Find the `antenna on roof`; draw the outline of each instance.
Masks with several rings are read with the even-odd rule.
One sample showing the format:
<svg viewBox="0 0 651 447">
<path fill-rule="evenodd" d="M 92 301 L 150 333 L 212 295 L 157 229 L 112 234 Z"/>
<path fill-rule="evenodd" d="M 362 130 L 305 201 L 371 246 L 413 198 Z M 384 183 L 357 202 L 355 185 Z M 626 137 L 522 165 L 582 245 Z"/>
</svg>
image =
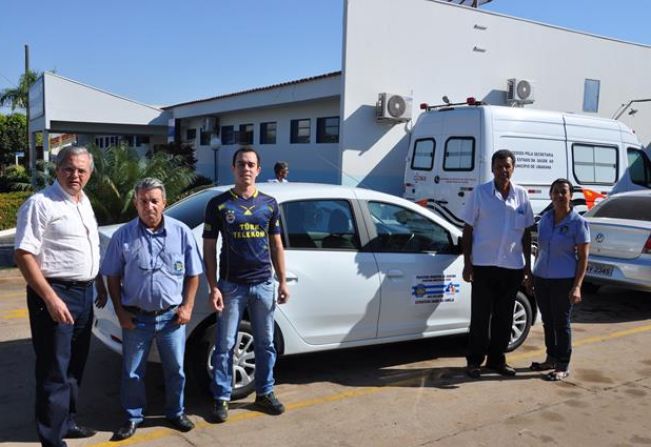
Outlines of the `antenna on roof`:
<svg viewBox="0 0 651 447">
<path fill-rule="evenodd" d="M 493 0 L 446 0 L 449 2 L 461 5 L 469 6 L 475 8 L 476 8 L 481 5 L 491 2 Z"/>
</svg>

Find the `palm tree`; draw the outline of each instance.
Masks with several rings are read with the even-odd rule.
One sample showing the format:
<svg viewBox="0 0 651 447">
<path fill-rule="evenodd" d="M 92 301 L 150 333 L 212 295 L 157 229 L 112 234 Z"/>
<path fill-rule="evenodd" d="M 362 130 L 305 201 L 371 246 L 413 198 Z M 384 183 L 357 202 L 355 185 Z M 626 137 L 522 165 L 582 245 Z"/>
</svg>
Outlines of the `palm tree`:
<svg viewBox="0 0 651 447">
<path fill-rule="evenodd" d="M 135 150 L 126 146 L 114 146 L 102 151 L 94 145 L 90 149 L 94 159 L 94 171 L 85 189 L 90 199 L 99 224 L 103 225 L 126 222 L 137 215 L 133 202 L 133 189 L 136 182 L 146 177 L 155 177 L 162 181 L 165 185 L 168 204 L 173 203 L 192 183 L 196 176 L 192 170 L 183 166 L 181 158 L 162 153 L 156 153 L 148 157 L 140 157 Z"/>
<path fill-rule="evenodd" d="M 10 103 L 11 110 L 13 111 L 18 108 L 25 109 L 28 103 L 28 94 L 30 86 L 43 74 L 31 70 L 21 75 L 18 86 L 14 88 L 6 88 L 0 92 L 0 106 L 4 106 Z"/>
</svg>

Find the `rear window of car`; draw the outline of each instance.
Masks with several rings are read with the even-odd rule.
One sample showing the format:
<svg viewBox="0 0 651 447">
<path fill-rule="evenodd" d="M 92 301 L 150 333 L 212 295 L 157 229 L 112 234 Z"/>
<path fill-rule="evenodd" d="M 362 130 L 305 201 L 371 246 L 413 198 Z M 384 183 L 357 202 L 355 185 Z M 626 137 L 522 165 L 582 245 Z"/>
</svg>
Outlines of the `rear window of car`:
<svg viewBox="0 0 651 447">
<path fill-rule="evenodd" d="M 176 203 L 169 208 L 165 210 L 165 214 L 186 224 L 189 228 L 193 229 L 203 222 L 206 206 L 209 200 L 214 197 L 220 192 L 208 189 L 192 195 L 185 199 Z"/>
<path fill-rule="evenodd" d="M 647 221 L 651 221 L 651 195 L 642 197 L 638 196 L 614 196 L 600 203 L 591 210 L 586 213 L 586 217 L 614 218 Z"/>
</svg>

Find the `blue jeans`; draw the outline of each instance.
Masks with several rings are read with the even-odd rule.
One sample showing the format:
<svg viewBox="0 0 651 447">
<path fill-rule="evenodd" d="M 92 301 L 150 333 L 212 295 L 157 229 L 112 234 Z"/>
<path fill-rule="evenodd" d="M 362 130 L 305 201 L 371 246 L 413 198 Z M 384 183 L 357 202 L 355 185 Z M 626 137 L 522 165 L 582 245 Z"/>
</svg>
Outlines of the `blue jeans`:
<svg viewBox="0 0 651 447">
<path fill-rule="evenodd" d="M 572 305 L 569 300 L 569 295 L 574 281 L 573 278 L 549 279 L 534 277 L 536 299 L 541 312 L 543 323 L 547 353 L 547 357 L 555 362 L 557 371 L 568 371 L 572 351 L 570 318 L 571 318 Z"/>
<path fill-rule="evenodd" d="M 121 403 L 129 420 L 138 423 L 144 419 L 144 409 L 146 405 L 146 394 L 144 381 L 147 361 L 152 341 L 155 338 L 160 356 L 164 373 L 166 401 L 165 414 L 167 418 L 172 419 L 184 413 L 184 396 L 185 376 L 184 371 L 185 325 L 179 325 L 176 320 L 176 307 L 156 316 L 151 316 L 139 314 L 134 317 L 135 329 L 122 329 L 123 341 L 123 355 L 121 389 Z"/>
<path fill-rule="evenodd" d="M 274 284 L 272 280 L 254 284 L 241 284 L 220 280 L 218 285 L 224 300 L 224 310 L 218 314 L 215 348 L 212 358 L 214 369 L 212 388 L 214 400 L 230 400 L 232 391 L 233 373 L 233 356 L 239 323 L 247 305 L 253 332 L 255 359 L 255 380 L 256 392 L 259 396 L 273 391 L 274 380 L 273 375 L 273 369 L 276 358 L 276 353 L 273 341 L 274 329 L 274 312 L 275 308 L 274 293 Z"/>
</svg>

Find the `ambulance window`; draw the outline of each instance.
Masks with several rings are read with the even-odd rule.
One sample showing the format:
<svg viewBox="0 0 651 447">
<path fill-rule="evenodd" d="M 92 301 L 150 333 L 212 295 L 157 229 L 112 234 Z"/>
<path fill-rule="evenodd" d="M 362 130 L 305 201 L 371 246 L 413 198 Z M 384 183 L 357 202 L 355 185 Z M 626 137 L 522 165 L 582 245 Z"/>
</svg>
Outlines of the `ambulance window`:
<svg viewBox="0 0 651 447">
<path fill-rule="evenodd" d="M 412 158 L 411 169 L 418 170 L 432 170 L 435 150 L 435 139 L 420 139 L 415 141 Z"/>
<path fill-rule="evenodd" d="M 646 155 L 642 150 L 634 148 L 628 148 L 627 154 L 628 154 L 629 175 L 633 183 L 647 188 L 651 188 L 651 163 Z"/>
<path fill-rule="evenodd" d="M 573 166 L 574 174 L 579 183 L 584 184 L 596 184 L 611 185 L 615 183 L 618 177 L 617 147 L 600 146 L 585 144 L 575 144 L 572 146 L 573 154 Z"/>
<path fill-rule="evenodd" d="M 474 165 L 475 139 L 470 137 L 452 137 L 447 140 L 445 149 L 443 167 L 444 171 L 473 171 Z"/>
</svg>

